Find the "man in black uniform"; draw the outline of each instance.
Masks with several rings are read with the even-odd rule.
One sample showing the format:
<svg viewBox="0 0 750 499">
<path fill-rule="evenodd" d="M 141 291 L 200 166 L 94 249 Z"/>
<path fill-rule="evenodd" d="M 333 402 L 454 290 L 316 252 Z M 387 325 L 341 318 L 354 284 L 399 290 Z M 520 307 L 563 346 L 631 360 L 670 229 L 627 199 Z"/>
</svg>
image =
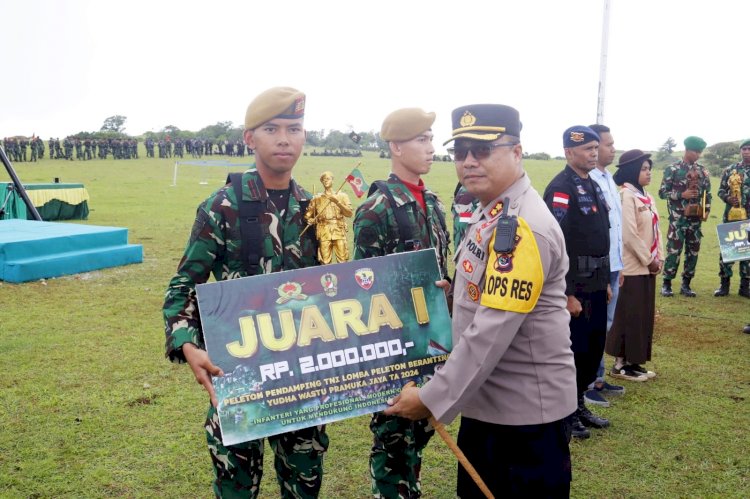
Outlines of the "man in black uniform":
<svg viewBox="0 0 750 499">
<path fill-rule="evenodd" d="M 584 394 L 589 384 L 595 380 L 598 366 L 602 357 L 605 343 L 607 319 L 607 302 L 609 298 L 609 233 L 608 206 L 599 185 L 589 177 L 589 172 L 597 166 L 599 137 L 591 128 L 583 126 L 573 126 L 563 133 L 563 143 L 567 164 L 564 170 L 548 184 L 543 199 L 560 225 L 565 238 L 569 267 L 566 279 L 567 308 L 571 315 L 570 326 L 571 341 L 575 359 L 578 408 L 573 417 L 573 436 L 577 438 L 588 438 L 591 434 L 586 427 L 605 428 L 609 426 L 609 421 L 590 412 L 584 403 Z"/>
</svg>

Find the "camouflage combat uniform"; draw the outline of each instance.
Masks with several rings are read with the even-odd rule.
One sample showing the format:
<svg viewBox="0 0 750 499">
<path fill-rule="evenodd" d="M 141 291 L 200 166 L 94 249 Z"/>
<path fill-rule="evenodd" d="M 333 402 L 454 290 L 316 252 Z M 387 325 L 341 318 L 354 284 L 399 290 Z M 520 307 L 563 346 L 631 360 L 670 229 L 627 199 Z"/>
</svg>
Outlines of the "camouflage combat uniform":
<svg viewBox="0 0 750 499">
<path fill-rule="evenodd" d="M 167 289 L 163 310 L 166 334 L 166 356 L 173 362 L 186 362 L 181 347 L 188 342 L 205 349 L 196 302 L 195 286 L 208 280 L 211 273 L 217 281 L 248 276 L 241 257 L 241 239 L 237 202 L 233 187 L 229 185 L 218 190 L 199 206 L 188 244 L 177 270 Z M 312 197 L 292 180 L 287 210 L 280 210 L 274 206 L 256 170 L 251 168 L 242 175 L 243 199 L 266 201 L 267 210 L 260 216 L 265 235 L 259 265 L 262 274 L 318 265 L 313 235 L 300 239 L 299 235 L 306 225 L 299 203 Z M 283 498 L 312 498 L 318 496 L 322 482 L 323 458 L 328 447 L 328 438 L 324 425 L 267 437 L 275 455 L 275 467 Z M 227 447 L 222 444 L 218 416 L 214 407 L 210 405 L 205 425 L 208 445 L 215 473 L 214 492 L 221 497 L 257 497 L 263 470 L 263 438 Z"/>
<path fill-rule="evenodd" d="M 744 207 L 747 213 L 750 215 L 750 165 L 746 165 L 741 161 L 726 168 L 723 172 L 718 192 L 718 197 L 723 200 L 726 204 L 722 220 L 724 223 L 728 222 L 728 214 L 732 206 L 728 203 L 728 198 L 731 194 L 728 182 L 730 176 L 735 172 L 742 177 L 740 207 Z M 733 275 L 732 267 L 734 262 L 725 263 L 720 259 L 720 267 L 719 276 L 722 278 L 731 278 Z M 742 280 L 750 278 L 750 260 L 739 261 L 740 276 Z"/>
<path fill-rule="evenodd" d="M 30 159 L 31 162 L 37 162 L 38 154 L 39 154 L 38 145 L 39 141 L 38 138 L 33 138 L 30 143 L 30 150 L 31 154 Z"/>
<path fill-rule="evenodd" d="M 454 252 L 456 252 L 459 246 L 468 225 L 468 221 L 479 204 L 478 199 L 459 184 L 455 192 L 451 210 L 453 218 L 453 234 Z"/>
<path fill-rule="evenodd" d="M 20 139 L 18 143 L 20 148 L 20 152 L 19 157 L 21 161 L 25 162 L 27 161 L 27 157 L 29 141 L 25 139 Z"/>
<path fill-rule="evenodd" d="M 697 163 L 691 165 L 683 161 L 678 161 L 666 168 L 662 182 L 658 192 L 660 198 L 667 200 L 667 205 L 669 213 L 669 226 L 667 236 L 667 255 L 664 265 L 663 272 L 665 281 L 671 281 L 676 275 L 681 253 L 685 249 L 685 260 L 682 277 L 688 281 L 694 277 L 702 235 L 701 228 L 702 219 L 696 217 L 686 217 L 683 212 L 688 202 L 680 196 L 687 188 L 687 175 L 692 167 L 699 173 L 698 200 L 700 204 L 705 191 L 706 195 L 706 212 L 710 211 L 711 199 L 712 198 L 709 174 L 705 167 Z"/>
<path fill-rule="evenodd" d="M 69 138 L 71 137 L 66 137 L 63 142 L 64 152 L 65 150 L 64 157 L 67 160 L 73 160 L 73 141 Z"/>
<path fill-rule="evenodd" d="M 445 211 L 443 205 L 434 193 L 425 188 L 424 197 L 427 210 L 425 215 L 410 190 L 392 173 L 387 180 L 387 186 L 398 206 L 409 204 L 408 215 L 414 240 L 408 246 L 399 238 L 399 230 L 394 212 L 386 195 L 376 190 L 357 210 L 354 222 L 355 260 L 420 249 L 436 248 L 440 271 L 443 276 L 447 276 L 447 257 L 450 238 L 440 219 L 441 215 L 444 222 Z M 421 496 L 420 474 L 423 451 L 435 430 L 426 419 L 415 421 L 393 416 L 386 416 L 382 413 L 374 413 L 371 420 L 370 428 L 374 436 L 370 459 L 370 471 L 372 479 L 372 492 L 375 498 L 412 498 Z"/>
</svg>

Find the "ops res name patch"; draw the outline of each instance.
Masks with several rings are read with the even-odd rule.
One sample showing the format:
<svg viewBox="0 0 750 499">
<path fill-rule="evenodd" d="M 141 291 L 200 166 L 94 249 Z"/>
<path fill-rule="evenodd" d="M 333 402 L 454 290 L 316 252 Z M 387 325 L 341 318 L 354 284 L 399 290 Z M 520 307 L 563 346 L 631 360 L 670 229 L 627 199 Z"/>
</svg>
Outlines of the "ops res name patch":
<svg viewBox="0 0 750 499">
<path fill-rule="evenodd" d="M 544 275 L 541 259 L 534 235 L 530 228 L 524 219 L 518 218 L 517 244 L 511 253 L 496 253 L 492 251 L 496 235 L 494 231 L 488 246 L 490 253 L 485 278 L 484 287 L 480 302 L 482 306 L 519 313 L 529 313 L 534 309 L 542 290 Z M 509 271 L 507 265 L 501 265 L 509 260 L 513 259 L 513 264 Z M 499 259 L 501 264 L 495 264 Z"/>
</svg>

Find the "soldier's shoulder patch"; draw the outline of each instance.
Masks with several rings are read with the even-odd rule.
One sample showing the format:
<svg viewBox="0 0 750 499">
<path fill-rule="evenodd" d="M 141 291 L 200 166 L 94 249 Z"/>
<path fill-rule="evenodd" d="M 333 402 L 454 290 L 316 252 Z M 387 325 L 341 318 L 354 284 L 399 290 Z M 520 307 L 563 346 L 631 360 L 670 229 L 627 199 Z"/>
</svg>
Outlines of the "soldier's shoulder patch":
<svg viewBox="0 0 750 499">
<path fill-rule="evenodd" d="M 196 218 L 193 225 L 191 232 L 190 239 L 190 244 L 194 243 L 200 236 L 207 223 L 209 222 L 210 216 L 205 209 L 201 206 L 197 211 Z"/>
<path fill-rule="evenodd" d="M 497 253 L 493 251 L 495 236 L 494 231 L 488 246 L 490 253 L 485 276 L 484 289 L 481 296 L 481 305 L 486 307 L 520 313 L 529 313 L 534 309 L 542 290 L 544 278 L 544 273 L 540 253 L 533 233 L 524 218 L 518 218 L 519 223 L 517 231 L 517 243 L 512 253 Z"/>
<path fill-rule="evenodd" d="M 370 226 L 363 227 L 357 232 L 356 243 L 361 246 L 370 246 L 377 242 L 378 238 L 378 232 L 374 227 Z"/>
</svg>

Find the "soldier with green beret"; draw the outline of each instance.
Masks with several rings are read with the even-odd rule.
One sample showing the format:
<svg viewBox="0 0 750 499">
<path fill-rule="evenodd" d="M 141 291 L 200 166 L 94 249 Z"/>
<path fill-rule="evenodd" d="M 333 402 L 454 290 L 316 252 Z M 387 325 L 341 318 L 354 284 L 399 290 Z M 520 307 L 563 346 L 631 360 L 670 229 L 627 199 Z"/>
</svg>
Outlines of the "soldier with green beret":
<svg viewBox="0 0 750 499">
<path fill-rule="evenodd" d="M 722 219 L 724 223 L 742 220 L 747 220 L 750 209 L 750 139 L 746 139 L 740 143 L 741 160 L 737 163 L 725 168 L 722 174 L 718 195 L 726 204 Z M 729 294 L 730 280 L 733 274 L 733 262 L 724 263 L 720 255 L 719 269 L 720 287 L 714 292 L 714 296 L 725 296 Z M 739 295 L 750 299 L 750 260 L 739 261 L 740 281 Z"/>
<path fill-rule="evenodd" d="M 705 167 L 697 162 L 706 146 L 706 142 L 701 137 L 689 136 L 684 140 L 685 152 L 682 160 L 676 162 L 665 169 L 663 179 L 658 193 L 660 198 L 667 200 L 669 216 L 669 226 L 667 236 L 667 256 L 664 264 L 663 275 L 662 296 L 669 297 L 673 296 L 671 282 L 676 275 L 682 251 L 685 250 L 685 257 L 680 294 L 689 297 L 695 297 L 696 293 L 691 289 L 690 284 L 695 272 L 702 235 L 701 225 L 708 217 L 711 206 L 711 190 L 709 173 Z"/>
<path fill-rule="evenodd" d="M 311 197 L 291 176 L 306 140 L 304 125 L 305 94 L 293 88 L 275 87 L 260 94 L 248 106 L 245 118 L 244 140 L 255 152 L 255 165 L 243 173 L 230 176 L 230 182 L 213 193 L 199 206 L 188 243 L 175 275 L 169 283 L 163 308 L 166 337 L 166 355 L 172 362 L 189 364 L 197 380 L 209 394 L 211 401 L 205 426 L 215 476 L 213 490 L 217 497 L 258 497 L 263 469 L 264 438 L 230 446 L 223 445 L 216 407 L 217 400 L 210 376 L 224 374 L 210 360 L 205 348 L 195 291 L 196 285 L 207 281 L 212 273 L 217 281 L 319 265 L 313 231 L 303 236 L 305 208 Z M 323 459 L 329 443 L 324 424 L 268 437 L 275 456 L 275 468 L 282 498 L 313 498 L 319 495 L 323 473 Z M 245 224 L 239 217 L 240 206 L 256 205 L 259 223 Z M 259 236 L 247 238 L 249 232 Z"/>
<path fill-rule="evenodd" d="M 447 260 L 450 238 L 445 225 L 445 209 L 437 196 L 425 186 L 421 176 L 430 172 L 434 152 L 432 126 L 436 115 L 417 108 L 403 108 L 390 113 L 382 123 L 381 138 L 388 142 L 391 155 L 391 173 L 387 180 L 374 182 L 368 197 L 357 210 L 354 222 L 354 260 L 435 247 L 442 275 L 447 277 Z M 420 472 L 423 450 L 434 433 L 426 418 L 414 421 L 377 412 L 371 419 L 370 428 L 374 435 L 370 459 L 373 497 L 394 498 L 412 498 L 421 496 Z"/>
</svg>

